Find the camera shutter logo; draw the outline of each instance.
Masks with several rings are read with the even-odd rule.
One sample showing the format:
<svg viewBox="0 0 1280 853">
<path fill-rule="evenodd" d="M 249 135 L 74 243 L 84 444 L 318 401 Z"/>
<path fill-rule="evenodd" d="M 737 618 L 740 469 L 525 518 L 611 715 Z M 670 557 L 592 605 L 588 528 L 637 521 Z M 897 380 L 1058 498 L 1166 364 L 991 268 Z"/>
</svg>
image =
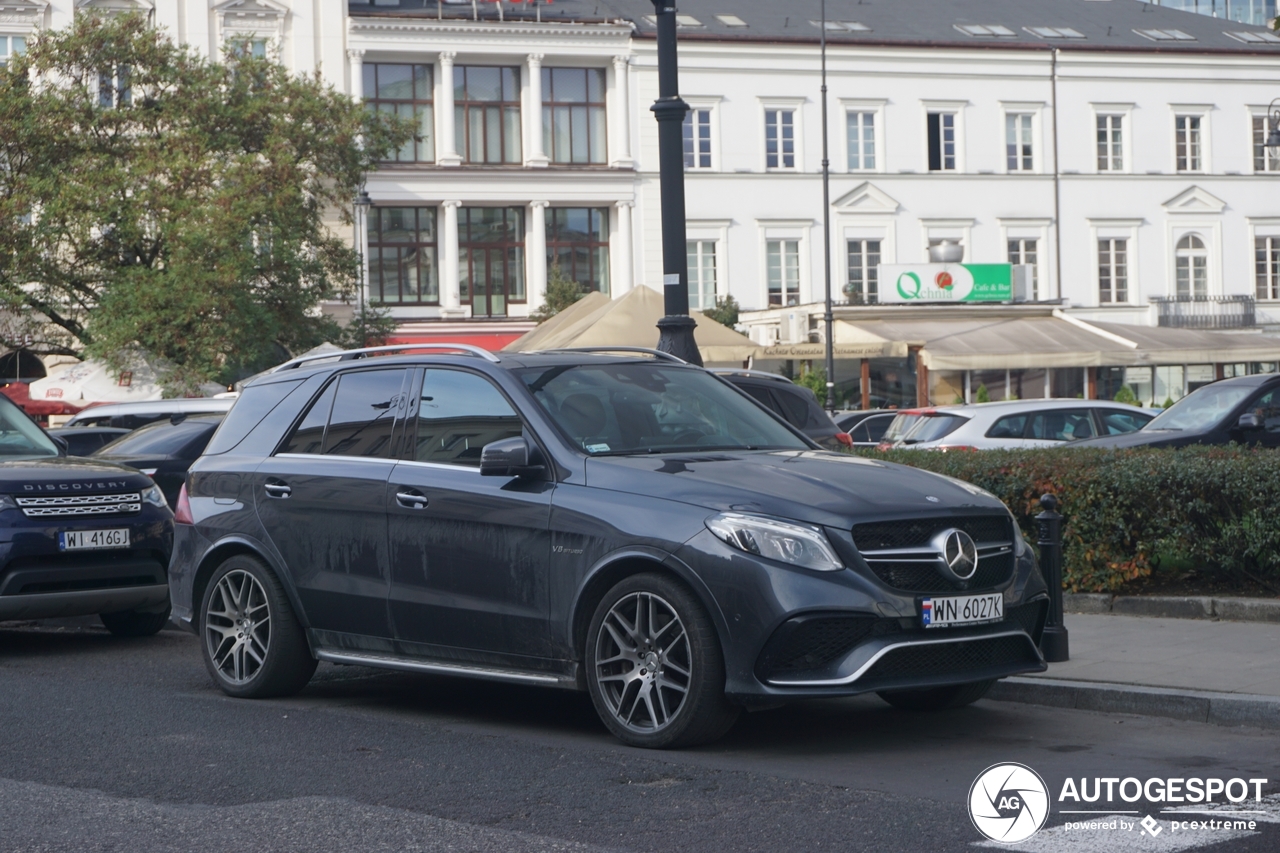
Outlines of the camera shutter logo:
<svg viewBox="0 0 1280 853">
<path fill-rule="evenodd" d="M 1040 775 L 1027 766 L 1015 763 L 1003 763 L 990 766 L 976 778 L 969 792 L 968 808 L 973 825 L 987 838 L 998 843 L 1017 843 L 1033 836 L 1043 827 L 1048 817 L 1050 802 L 1047 787 Z"/>
</svg>

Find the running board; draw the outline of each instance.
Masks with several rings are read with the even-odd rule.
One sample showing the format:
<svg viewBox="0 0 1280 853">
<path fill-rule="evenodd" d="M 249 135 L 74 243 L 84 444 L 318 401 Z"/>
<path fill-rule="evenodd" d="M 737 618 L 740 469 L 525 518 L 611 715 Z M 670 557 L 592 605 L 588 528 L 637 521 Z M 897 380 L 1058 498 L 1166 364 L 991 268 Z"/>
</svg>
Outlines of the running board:
<svg viewBox="0 0 1280 853">
<path fill-rule="evenodd" d="M 315 656 L 320 660 L 338 664 L 355 665 L 431 674 L 448 675 L 505 682 L 577 689 L 576 679 L 567 675 L 542 674 L 488 667 L 475 664 L 466 665 L 423 661 L 418 659 L 346 652 L 338 652 L 322 649 L 315 651 Z"/>
</svg>

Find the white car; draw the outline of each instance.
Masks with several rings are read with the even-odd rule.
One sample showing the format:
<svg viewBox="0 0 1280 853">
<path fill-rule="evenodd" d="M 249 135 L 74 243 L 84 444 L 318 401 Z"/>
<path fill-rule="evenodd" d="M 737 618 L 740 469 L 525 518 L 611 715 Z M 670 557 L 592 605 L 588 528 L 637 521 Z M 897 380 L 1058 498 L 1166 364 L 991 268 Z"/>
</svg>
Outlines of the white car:
<svg viewBox="0 0 1280 853">
<path fill-rule="evenodd" d="M 945 450 L 1010 449 L 1060 446 L 1072 440 L 1129 433 L 1140 429 L 1155 417 L 1156 412 L 1106 400 L 1060 399 L 1037 399 L 902 410 L 886 432 L 879 449 L 905 448 Z"/>
<path fill-rule="evenodd" d="M 192 416 L 204 414 L 226 414 L 235 402 L 235 397 L 219 396 L 209 398 L 181 398 L 96 405 L 81 410 L 62 426 L 67 427 L 113 426 L 132 430 L 161 419 L 177 416 Z"/>
</svg>

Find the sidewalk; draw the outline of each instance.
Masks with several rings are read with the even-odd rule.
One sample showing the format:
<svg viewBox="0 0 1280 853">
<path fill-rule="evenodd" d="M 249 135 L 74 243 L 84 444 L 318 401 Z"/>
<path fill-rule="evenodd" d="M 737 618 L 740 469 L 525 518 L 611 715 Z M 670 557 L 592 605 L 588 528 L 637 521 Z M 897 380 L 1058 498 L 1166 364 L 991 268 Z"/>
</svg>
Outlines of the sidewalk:
<svg viewBox="0 0 1280 853">
<path fill-rule="evenodd" d="M 1047 673 L 1010 678 L 998 683 L 988 696 L 992 699 L 1092 710 L 1160 716 L 1221 724 L 1280 728 L 1280 624 L 1067 613 L 1064 620 L 1069 633 L 1070 661 L 1051 664 Z"/>
</svg>

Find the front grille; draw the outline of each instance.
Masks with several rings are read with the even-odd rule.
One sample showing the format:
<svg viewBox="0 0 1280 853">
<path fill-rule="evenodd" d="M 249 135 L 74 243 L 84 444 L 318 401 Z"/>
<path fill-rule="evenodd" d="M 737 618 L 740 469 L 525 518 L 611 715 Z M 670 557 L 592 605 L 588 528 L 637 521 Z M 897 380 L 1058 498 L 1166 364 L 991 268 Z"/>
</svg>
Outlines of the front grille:
<svg viewBox="0 0 1280 853">
<path fill-rule="evenodd" d="M 898 620 L 880 618 L 867 615 L 827 615 L 823 616 L 802 616 L 789 620 L 777 629 L 760 656 L 757 669 L 762 679 L 767 680 L 784 674 L 791 675 L 802 672 L 818 670 L 843 657 L 865 640 L 901 631 Z"/>
<path fill-rule="evenodd" d="M 962 676 L 968 674 L 980 674 L 991 669 L 1021 664 L 1038 663 L 1038 657 L 1025 636 L 1001 636 L 960 642 L 907 645 L 891 650 L 878 660 L 859 682 L 888 681 L 936 676 Z"/>
<path fill-rule="evenodd" d="M 952 527 L 965 531 L 979 544 L 994 542 L 1011 542 L 1013 537 L 1010 518 L 1004 516 L 990 515 L 877 522 L 855 525 L 852 530 L 856 546 L 861 552 L 927 546 L 937 533 Z"/>
<path fill-rule="evenodd" d="M 141 494 L 137 492 L 109 495 L 76 495 L 37 497 L 18 497 L 14 500 L 27 517 L 75 517 L 139 513 L 141 509 Z"/>
<path fill-rule="evenodd" d="M 878 561 L 871 557 L 867 557 L 867 562 L 873 573 L 884 583 L 897 590 L 922 593 L 940 593 L 961 590 L 975 591 L 995 587 L 1009 580 L 1014 568 L 1014 558 L 1011 552 L 979 557 L 977 571 L 966 581 L 959 581 L 944 574 L 945 570 L 940 561 L 934 560 L 906 561 Z"/>
</svg>

